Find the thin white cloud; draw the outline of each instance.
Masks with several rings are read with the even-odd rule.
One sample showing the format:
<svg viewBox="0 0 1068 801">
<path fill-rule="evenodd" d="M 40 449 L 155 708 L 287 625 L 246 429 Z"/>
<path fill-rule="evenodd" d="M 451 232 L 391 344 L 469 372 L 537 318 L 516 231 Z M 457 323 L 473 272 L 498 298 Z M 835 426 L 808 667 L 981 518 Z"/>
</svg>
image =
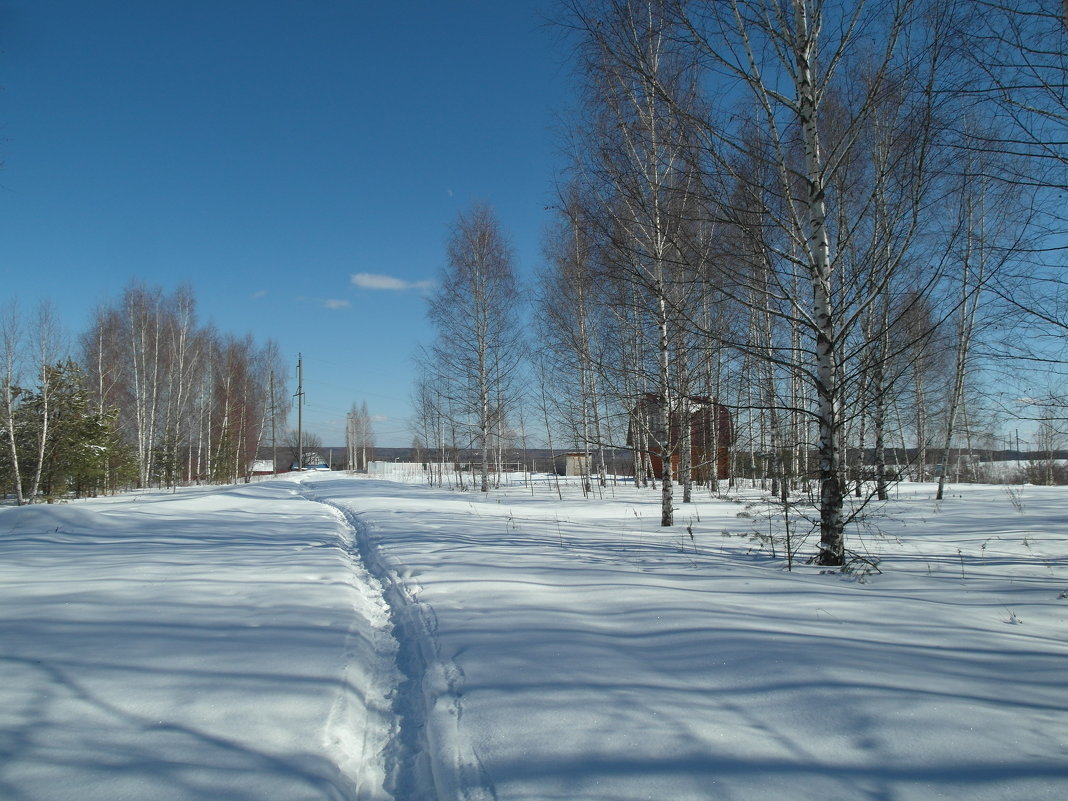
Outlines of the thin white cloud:
<svg viewBox="0 0 1068 801">
<path fill-rule="evenodd" d="M 349 308 L 351 305 L 350 301 L 342 299 L 326 299 L 323 303 L 324 308 L 331 309 L 342 309 Z"/>
<path fill-rule="evenodd" d="M 352 284 L 362 289 L 391 291 L 424 290 L 434 287 L 434 281 L 407 281 L 386 275 L 365 273 L 358 273 L 351 276 Z"/>
<path fill-rule="evenodd" d="M 264 289 L 260 289 L 252 294 L 252 298 L 256 298 L 256 299 L 265 297 L 269 293 Z"/>
</svg>

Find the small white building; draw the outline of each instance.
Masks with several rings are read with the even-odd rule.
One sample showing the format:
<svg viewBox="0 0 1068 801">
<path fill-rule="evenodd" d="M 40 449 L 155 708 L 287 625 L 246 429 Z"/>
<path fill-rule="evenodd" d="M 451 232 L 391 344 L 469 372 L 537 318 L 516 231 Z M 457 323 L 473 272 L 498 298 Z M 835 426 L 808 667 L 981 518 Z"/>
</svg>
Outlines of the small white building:
<svg viewBox="0 0 1068 801">
<path fill-rule="evenodd" d="M 590 475 L 590 460 L 587 454 L 582 452 L 569 452 L 556 457 L 556 468 L 557 475 L 570 476 L 586 476 Z"/>
</svg>

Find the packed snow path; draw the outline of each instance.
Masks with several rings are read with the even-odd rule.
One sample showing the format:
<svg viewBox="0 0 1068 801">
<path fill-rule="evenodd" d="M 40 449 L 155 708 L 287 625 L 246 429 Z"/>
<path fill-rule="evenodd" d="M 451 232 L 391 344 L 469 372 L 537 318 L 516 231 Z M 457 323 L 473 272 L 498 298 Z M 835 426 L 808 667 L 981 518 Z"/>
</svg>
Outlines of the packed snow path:
<svg viewBox="0 0 1068 801">
<path fill-rule="evenodd" d="M 865 582 L 800 566 L 791 574 L 767 554 L 766 527 L 746 505 L 708 499 L 680 510 L 677 529 L 659 529 L 658 498 L 621 487 L 594 501 L 521 486 L 483 495 L 321 474 L 232 487 L 0 511 L 0 800 L 95 799 L 422 801 L 767 801 L 926 801 L 932 798 L 1051 801 L 1068 797 L 1068 520 L 1065 488 L 962 488 L 937 505 L 924 487 L 903 488 L 891 511 L 854 544 L 883 559 L 884 573 Z"/>
<path fill-rule="evenodd" d="M 340 513 L 304 498 L 299 483 L 275 483 L 123 496 L 92 502 L 0 509 L 0 799 L 15 801 L 150 799 L 157 801 L 278 801 L 322 799 L 369 801 L 388 798 L 384 761 L 395 727 L 391 696 L 398 682 L 388 611 L 377 582 L 365 573 L 353 548 L 354 531 Z"/>
<path fill-rule="evenodd" d="M 422 486 L 415 490 L 416 499 L 397 498 L 406 488 L 386 482 L 340 482 L 336 477 L 306 480 L 305 495 L 337 509 L 357 531 L 356 542 L 364 562 L 385 589 L 398 646 L 396 666 L 402 678 L 394 695 L 395 731 L 387 753 L 387 786 L 398 801 L 490 801 L 497 796 L 468 740 L 459 730 L 463 709 L 464 674 L 455 661 L 441 649 L 434 607 L 420 601 L 421 588 L 412 571 L 387 554 L 381 538 L 421 541 L 428 531 L 433 537 L 437 525 L 427 525 L 422 516 L 442 503 L 441 493 Z M 395 525 L 379 525 L 391 518 Z"/>
</svg>

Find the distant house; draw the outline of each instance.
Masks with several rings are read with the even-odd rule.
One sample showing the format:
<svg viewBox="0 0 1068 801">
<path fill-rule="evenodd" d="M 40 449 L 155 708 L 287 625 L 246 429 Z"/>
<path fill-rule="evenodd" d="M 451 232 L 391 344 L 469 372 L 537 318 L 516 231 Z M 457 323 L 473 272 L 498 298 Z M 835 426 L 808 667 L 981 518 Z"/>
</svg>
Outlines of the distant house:
<svg viewBox="0 0 1068 801">
<path fill-rule="evenodd" d="M 729 450 L 733 443 L 733 433 L 731 417 L 728 409 L 708 396 L 688 396 L 678 398 L 669 413 L 669 431 L 664 430 L 663 401 L 656 393 L 645 393 L 631 411 L 627 443 L 648 455 L 654 475 L 660 476 L 663 472 L 663 455 L 665 451 L 670 454 L 673 475 L 678 475 L 680 446 L 683 435 L 683 415 L 689 415 L 690 430 L 692 478 L 699 482 L 708 481 L 714 476 L 718 479 L 726 479 L 729 474 Z"/>
<path fill-rule="evenodd" d="M 252 462 L 250 473 L 253 475 L 270 475 L 274 473 L 274 461 L 269 459 L 257 459 Z"/>
</svg>

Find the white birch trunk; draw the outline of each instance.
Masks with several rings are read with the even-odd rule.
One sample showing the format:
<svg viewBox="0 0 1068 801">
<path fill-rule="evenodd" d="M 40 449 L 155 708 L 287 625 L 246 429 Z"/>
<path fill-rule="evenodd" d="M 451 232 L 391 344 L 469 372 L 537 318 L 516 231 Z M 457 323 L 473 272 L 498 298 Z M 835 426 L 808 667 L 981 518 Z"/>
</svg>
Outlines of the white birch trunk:
<svg viewBox="0 0 1068 801">
<path fill-rule="evenodd" d="M 17 358 L 20 342 L 20 334 L 16 307 L 12 304 L 3 310 L 2 331 L 4 351 L 4 418 L 6 439 L 12 466 L 13 479 L 17 505 L 25 504 L 22 479 L 17 449 L 17 435 L 15 419 L 16 398 L 13 391 L 18 380 Z"/>
<path fill-rule="evenodd" d="M 844 563 L 843 489 L 840 481 L 841 467 L 838 414 L 836 406 L 839 389 L 836 362 L 837 336 L 833 296 L 833 264 L 831 259 L 823 166 L 816 118 L 817 108 L 813 69 L 815 41 L 810 32 L 810 19 L 806 0 L 793 0 L 795 23 L 794 53 L 796 65 L 797 116 L 804 153 L 806 195 L 803 201 L 807 216 L 807 252 L 813 292 L 813 314 L 815 325 L 815 378 L 820 494 L 820 542 L 816 563 L 835 567 Z"/>
</svg>

